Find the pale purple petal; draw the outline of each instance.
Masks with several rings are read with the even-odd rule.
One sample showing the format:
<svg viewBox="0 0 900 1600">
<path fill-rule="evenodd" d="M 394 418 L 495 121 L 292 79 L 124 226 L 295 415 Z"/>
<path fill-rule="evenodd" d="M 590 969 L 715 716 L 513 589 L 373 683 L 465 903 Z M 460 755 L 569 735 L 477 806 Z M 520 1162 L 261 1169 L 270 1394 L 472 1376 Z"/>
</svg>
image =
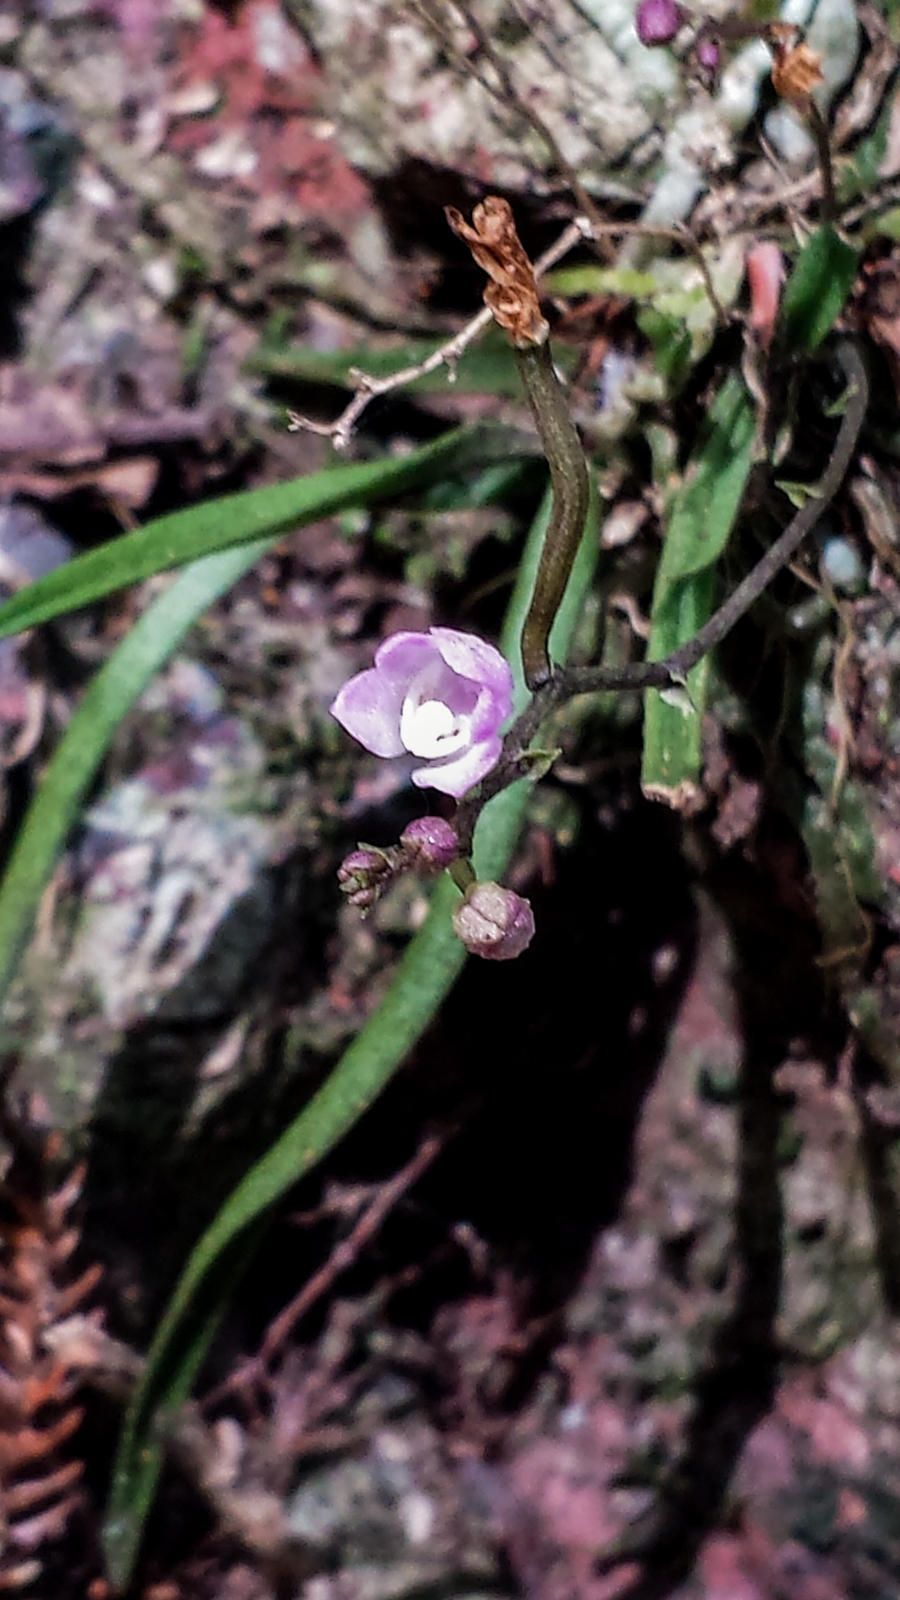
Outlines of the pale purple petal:
<svg viewBox="0 0 900 1600">
<path fill-rule="evenodd" d="M 502 715 L 507 716 L 511 710 L 513 685 L 511 669 L 503 656 L 496 648 L 475 636 L 449 629 L 433 628 L 430 631 L 445 662 L 456 672 L 490 690 L 496 698 L 497 704 L 504 707 Z"/>
<path fill-rule="evenodd" d="M 454 757 L 442 762 L 433 762 L 412 772 L 412 782 L 419 787 L 430 787 L 458 799 L 483 778 L 496 764 L 502 748 L 502 741 L 498 735 L 470 746 Z"/>
<path fill-rule="evenodd" d="M 444 703 L 457 716 L 470 716 L 474 714 L 480 702 L 480 686 L 455 672 L 438 657 L 438 664 L 433 680 L 430 674 L 424 677 L 424 684 L 428 690 L 429 696 Z"/>
<path fill-rule="evenodd" d="M 402 679 L 406 685 L 433 659 L 438 659 L 440 653 L 429 635 L 421 632 L 402 631 L 388 637 L 379 647 L 374 658 L 375 669 L 395 679 Z"/>
<path fill-rule="evenodd" d="M 331 707 L 331 713 L 343 728 L 372 753 L 383 758 L 401 755 L 404 749 L 399 732 L 401 708 L 407 685 L 390 677 L 376 667 L 353 676 L 340 690 Z"/>
<path fill-rule="evenodd" d="M 499 703 L 496 695 L 489 689 L 483 689 L 471 714 L 472 736 L 473 742 L 495 735 L 508 715 L 509 707 L 505 698 Z"/>
</svg>

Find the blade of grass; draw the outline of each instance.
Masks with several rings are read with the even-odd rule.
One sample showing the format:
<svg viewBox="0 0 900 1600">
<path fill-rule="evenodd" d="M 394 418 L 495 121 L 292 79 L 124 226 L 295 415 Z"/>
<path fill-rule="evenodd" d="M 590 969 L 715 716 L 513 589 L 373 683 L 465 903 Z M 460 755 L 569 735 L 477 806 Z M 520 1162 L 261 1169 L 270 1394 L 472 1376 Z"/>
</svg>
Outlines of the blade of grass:
<svg viewBox="0 0 900 1600">
<path fill-rule="evenodd" d="M 453 431 L 403 457 L 368 463 L 335 465 L 304 478 L 220 498 L 157 519 L 136 530 L 85 553 L 21 590 L 0 607 L 0 638 L 11 635 L 88 604 L 157 573 L 234 546 L 324 518 L 345 508 L 416 489 L 441 476 L 509 457 L 516 452 L 509 429 L 482 427 Z"/>
<path fill-rule="evenodd" d="M 55 862 L 119 722 L 204 611 L 236 582 L 273 542 L 270 538 L 211 556 L 188 566 L 147 610 L 107 662 L 94 676 L 47 768 L 18 835 L 0 886 L 0 1001 L 4 995 L 17 962 L 29 938 L 37 907 Z"/>
<path fill-rule="evenodd" d="M 663 551 L 655 581 L 647 659 L 659 661 L 692 638 L 712 613 L 716 563 L 728 539 L 742 500 L 753 459 L 755 421 L 752 400 L 739 375 L 730 374 L 713 402 L 699 446 L 689 462 L 682 485 L 674 497 Z M 701 731 L 709 668 L 707 657 L 688 676 L 686 692 L 649 690 L 645 698 L 642 788 L 647 795 L 680 809 L 689 806 L 695 794 L 701 759 Z"/>
<path fill-rule="evenodd" d="M 842 309 L 856 277 L 860 257 L 858 251 L 841 237 L 829 223 L 815 231 L 799 254 L 784 293 L 781 310 L 779 334 L 789 351 L 808 354 L 816 348 L 830 331 Z"/>
<path fill-rule="evenodd" d="M 413 939 L 382 1002 L 311 1102 L 229 1196 L 191 1255 L 154 1340 L 143 1380 L 127 1414 L 114 1472 L 104 1538 L 109 1579 L 118 1590 L 128 1585 L 162 1463 L 155 1427 L 157 1418 L 186 1399 L 230 1292 L 254 1246 L 263 1221 L 274 1204 L 334 1147 L 384 1088 L 431 1021 L 465 963 L 466 952 L 453 933 L 450 918 L 459 893 L 446 875 L 436 887 L 425 923 Z M 475 866 L 481 877 L 498 878 L 510 858 L 520 828 L 529 785 L 521 781 L 494 798 L 481 815 L 475 838 Z M 530 600 L 549 511 L 548 499 L 532 529 L 500 642 L 515 674 L 517 709 L 528 699 L 521 675 L 519 637 Z M 595 500 L 551 640 L 556 659 L 564 661 L 596 560 L 597 523 Z"/>
</svg>

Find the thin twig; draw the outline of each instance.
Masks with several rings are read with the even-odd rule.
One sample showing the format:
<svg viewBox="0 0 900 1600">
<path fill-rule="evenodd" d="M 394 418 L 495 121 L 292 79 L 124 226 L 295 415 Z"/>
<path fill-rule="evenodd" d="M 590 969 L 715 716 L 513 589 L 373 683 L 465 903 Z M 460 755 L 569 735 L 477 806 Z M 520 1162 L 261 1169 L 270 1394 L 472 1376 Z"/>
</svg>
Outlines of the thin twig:
<svg viewBox="0 0 900 1600">
<path fill-rule="evenodd" d="M 513 80 L 508 66 L 484 27 L 464 0 L 449 1 L 474 36 L 482 53 L 496 73 L 499 88 L 491 83 L 481 72 L 476 74 L 481 85 L 508 110 L 512 108 L 526 121 L 544 142 L 560 175 L 565 181 L 581 210 L 589 219 L 595 229 L 602 224 L 602 218 L 592 197 L 585 188 L 577 171 L 569 161 L 553 131 L 540 114 L 519 92 Z M 433 31 L 441 37 L 445 47 L 452 50 L 458 70 L 473 73 L 472 64 L 460 57 L 438 22 L 425 7 L 416 3 L 416 9 Z"/>
<path fill-rule="evenodd" d="M 402 369 L 383 378 L 378 378 L 356 370 L 350 374 L 358 392 L 340 415 L 332 424 L 321 424 L 305 418 L 294 412 L 289 412 L 289 430 L 304 429 L 332 439 L 335 449 L 345 450 L 362 413 L 375 398 L 404 386 L 446 365 L 452 382 L 457 364 L 465 351 L 492 322 L 492 313 L 485 307 L 459 332 L 433 352 L 419 364 Z M 534 264 L 535 275 L 539 278 L 548 272 L 574 247 L 592 236 L 592 226 L 586 217 L 578 217 L 564 229 L 558 238 Z"/>
<path fill-rule="evenodd" d="M 311 1308 L 356 1261 L 361 1251 L 380 1228 L 388 1214 L 431 1164 L 445 1145 L 449 1134 L 427 1134 L 411 1160 L 391 1178 L 376 1187 L 374 1197 L 346 1237 L 335 1248 L 327 1260 L 272 1322 L 257 1353 L 233 1372 L 204 1402 L 207 1409 L 214 1404 L 218 1405 L 226 1394 L 247 1390 L 256 1382 L 260 1381 L 296 1326 Z"/>
<path fill-rule="evenodd" d="M 292 410 L 288 412 L 288 431 L 307 431 L 331 439 L 335 450 L 346 451 L 361 416 L 374 399 L 411 383 L 446 365 L 450 382 L 454 381 L 456 368 L 464 352 L 486 329 L 492 321 L 492 313 L 485 307 L 458 332 L 419 363 L 380 378 L 353 368 L 349 375 L 356 391 L 353 398 L 332 423 L 319 423 Z M 722 326 L 728 325 L 728 316 L 718 299 L 710 278 L 709 269 L 698 243 L 689 230 L 679 227 L 665 227 L 633 222 L 600 222 L 596 225 L 585 215 L 574 219 L 534 264 L 535 275 L 539 280 L 580 243 L 590 242 L 599 237 L 618 237 L 633 235 L 660 239 L 679 244 L 696 261 L 716 316 Z"/>
</svg>

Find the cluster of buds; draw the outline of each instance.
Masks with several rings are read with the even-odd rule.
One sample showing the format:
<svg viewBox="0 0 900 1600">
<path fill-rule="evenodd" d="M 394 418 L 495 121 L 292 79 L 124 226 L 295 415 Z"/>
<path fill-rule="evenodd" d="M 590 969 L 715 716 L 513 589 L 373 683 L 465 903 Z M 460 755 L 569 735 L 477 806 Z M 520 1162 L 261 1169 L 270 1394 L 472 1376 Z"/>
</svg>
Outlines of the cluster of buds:
<svg viewBox="0 0 900 1600">
<path fill-rule="evenodd" d="M 501 753 L 501 728 L 512 707 L 512 675 L 506 660 L 493 646 L 473 636 L 449 629 L 433 628 L 427 633 L 400 632 L 385 641 L 376 652 L 374 666 L 348 680 L 330 708 L 337 721 L 372 753 L 385 758 L 407 753 L 424 763 L 410 774 L 415 785 L 433 788 L 458 799 L 491 770 Z M 407 826 L 397 845 L 384 848 L 361 844 L 347 856 L 338 871 L 339 886 L 349 903 L 363 912 L 370 910 L 398 875 L 410 871 L 429 877 L 449 869 L 465 895 L 454 916 L 454 930 L 468 950 L 487 959 L 504 960 L 520 955 L 534 934 L 534 920 L 528 901 L 494 883 L 477 883 L 452 825 L 439 817 L 421 817 Z"/>
<path fill-rule="evenodd" d="M 642 44 L 649 48 L 669 46 L 682 28 L 692 20 L 689 12 L 675 0 L 643 0 L 637 10 L 635 22 L 637 34 Z M 693 60 L 705 77 L 714 78 L 720 64 L 720 48 L 716 39 L 699 31 L 694 39 L 692 49 Z"/>
<path fill-rule="evenodd" d="M 398 845 L 384 848 L 361 844 L 345 858 L 337 873 L 340 888 L 349 903 L 360 910 L 367 911 L 372 908 L 393 880 L 402 873 L 412 870 L 424 876 L 434 876 L 452 865 L 459 855 L 459 842 L 455 831 L 448 822 L 436 817 L 422 817 L 409 824 L 402 834 Z"/>
<path fill-rule="evenodd" d="M 365 913 L 372 908 L 393 880 L 402 872 L 413 871 L 425 876 L 434 876 L 458 863 L 468 872 L 459 855 L 459 842 L 452 825 L 440 818 L 422 817 L 408 825 L 396 846 L 384 848 L 361 844 L 345 858 L 338 871 L 338 883 L 349 904 Z M 494 882 L 471 882 L 453 916 L 453 929 L 469 952 L 490 960 L 509 960 L 521 954 L 532 939 L 536 927 L 531 907 L 526 899 Z"/>
</svg>

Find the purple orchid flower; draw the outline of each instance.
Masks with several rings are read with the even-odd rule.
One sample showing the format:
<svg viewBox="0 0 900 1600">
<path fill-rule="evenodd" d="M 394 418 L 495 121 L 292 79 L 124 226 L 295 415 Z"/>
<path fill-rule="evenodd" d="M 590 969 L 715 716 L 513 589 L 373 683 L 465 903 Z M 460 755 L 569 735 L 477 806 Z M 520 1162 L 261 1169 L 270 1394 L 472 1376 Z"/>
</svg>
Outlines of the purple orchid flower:
<svg viewBox="0 0 900 1600">
<path fill-rule="evenodd" d="M 427 763 L 412 772 L 413 783 L 460 798 L 496 764 L 501 750 L 500 728 L 512 709 L 512 672 L 502 655 L 491 645 L 471 635 L 438 626 L 427 633 L 399 632 L 386 640 L 376 652 L 374 666 L 350 679 L 339 692 L 330 710 L 335 719 L 368 750 L 381 757 L 395 757 L 406 751 Z"/>
</svg>

